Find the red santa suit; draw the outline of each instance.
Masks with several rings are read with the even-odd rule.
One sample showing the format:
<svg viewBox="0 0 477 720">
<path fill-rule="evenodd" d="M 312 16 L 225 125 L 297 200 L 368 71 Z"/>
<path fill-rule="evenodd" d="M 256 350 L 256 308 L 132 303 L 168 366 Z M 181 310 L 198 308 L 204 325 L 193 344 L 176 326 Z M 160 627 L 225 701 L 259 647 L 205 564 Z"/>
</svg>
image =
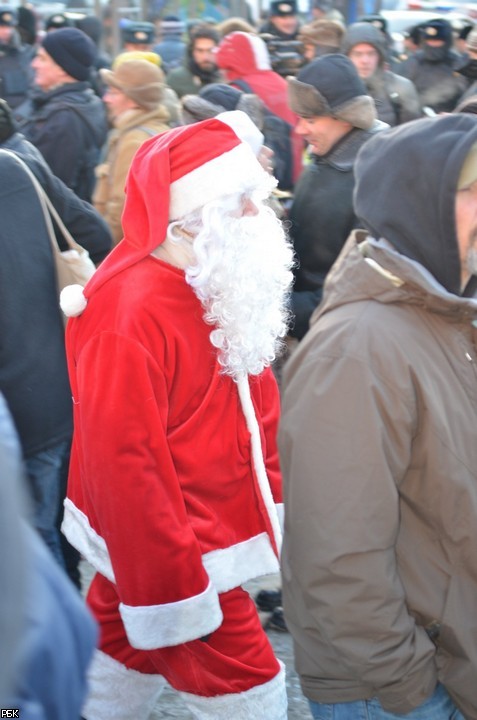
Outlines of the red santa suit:
<svg viewBox="0 0 477 720">
<path fill-rule="evenodd" d="M 237 381 L 221 372 L 201 304 L 181 270 L 149 254 L 163 241 L 168 221 L 222 193 L 236 188 L 242 171 L 244 188 L 253 186 L 255 173 L 262 172 L 249 147 L 219 120 L 211 120 L 169 132 L 145 143 L 131 166 L 124 217 L 125 239 L 113 250 L 85 289 L 86 310 L 67 325 L 67 351 L 74 407 L 75 430 L 63 529 L 70 541 L 97 570 L 87 598 L 101 626 L 101 645 L 91 672 L 92 693 L 84 713 L 88 720 L 146 719 L 165 679 L 181 693 L 196 718 L 286 719 L 283 673 L 261 628 L 251 600 L 240 586 L 250 578 L 277 571 L 280 534 L 274 503 L 281 503 L 281 483 L 275 438 L 278 418 L 278 391 L 271 371 Z M 229 165 L 232 156 L 237 164 L 219 186 L 208 187 L 209 174 Z M 170 215 L 159 212 L 157 196 L 167 204 L 170 185 Z M 210 148 L 199 167 L 197 145 Z"/>
</svg>

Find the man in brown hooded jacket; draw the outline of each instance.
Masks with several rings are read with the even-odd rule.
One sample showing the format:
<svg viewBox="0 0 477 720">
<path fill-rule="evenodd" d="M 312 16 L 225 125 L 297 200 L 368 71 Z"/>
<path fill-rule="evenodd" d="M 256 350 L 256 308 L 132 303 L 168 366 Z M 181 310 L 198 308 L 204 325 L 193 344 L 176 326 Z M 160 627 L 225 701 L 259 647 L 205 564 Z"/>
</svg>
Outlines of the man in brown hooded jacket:
<svg viewBox="0 0 477 720">
<path fill-rule="evenodd" d="M 462 114 L 416 121 L 378 134 L 363 146 L 356 163 L 355 211 L 365 230 L 354 230 L 327 278 L 322 303 L 313 315 L 311 328 L 285 368 L 283 412 L 279 440 L 285 487 L 285 537 L 282 557 L 284 614 L 295 642 L 296 664 L 315 720 L 326 718 L 388 720 L 404 716 L 410 720 L 477 720 L 477 622 L 474 602 L 477 596 L 477 373 L 477 303 L 472 294 L 477 269 L 477 124 Z"/>
</svg>

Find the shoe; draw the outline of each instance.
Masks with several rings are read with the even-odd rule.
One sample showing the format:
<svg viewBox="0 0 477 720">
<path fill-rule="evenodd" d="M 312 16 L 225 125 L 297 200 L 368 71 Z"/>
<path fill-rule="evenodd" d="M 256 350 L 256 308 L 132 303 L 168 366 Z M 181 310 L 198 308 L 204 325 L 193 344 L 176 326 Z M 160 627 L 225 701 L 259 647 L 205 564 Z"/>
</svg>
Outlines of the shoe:
<svg viewBox="0 0 477 720">
<path fill-rule="evenodd" d="M 281 632 L 289 632 L 284 618 L 283 610 L 280 606 L 274 609 L 274 610 L 266 626 L 267 629 L 274 630 Z"/>
<path fill-rule="evenodd" d="M 255 598 L 255 602 L 259 610 L 266 612 L 272 612 L 276 608 L 282 606 L 282 595 L 281 590 L 275 591 L 265 590 L 261 590 Z"/>
</svg>

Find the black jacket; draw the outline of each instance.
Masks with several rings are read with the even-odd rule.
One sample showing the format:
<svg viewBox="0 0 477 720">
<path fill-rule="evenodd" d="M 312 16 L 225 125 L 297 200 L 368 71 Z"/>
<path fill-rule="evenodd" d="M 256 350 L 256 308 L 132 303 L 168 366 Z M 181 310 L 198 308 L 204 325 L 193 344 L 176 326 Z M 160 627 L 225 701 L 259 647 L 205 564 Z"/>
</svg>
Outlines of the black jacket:
<svg viewBox="0 0 477 720">
<path fill-rule="evenodd" d="M 298 264 L 295 270 L 295 282 L 292 297 L 292 311 L 295 320 L 289 333 L 300 340 L 308 330 L 310 316 L 321 300 L 323 286 L 326 275 L 335 261 L 352 229 L 358 226 L 352 203 L 354 184 L 353 166 L 358 152 L 364 143 L 377 132 L 389 126 L 377 121 L 374 127 L 367 131 L 355 128 L 347 135 L 325 156 L 312 155 L 312 160 L 303 172 L 297 184 L 290 213 L 290 235 L 293 242 Z"/>
<path fill-rule="evenodd" d="M 100 151 L 106 139 L 108 128 L 105 108 L 101 100 L 93 91 L 88 82 L 76 82 L 65 84 L 47 93 L 37 92 L 31 97 L 31 106 L 26 118 L 20 124 L 20 129 L 25 135 L 40 151 L 54 174 L 58 177 L 81 198 L 91 202 L 95 181 L 94 169 L 99 162 Z"/>
<path fill-rule="evenodd" d="M 0 391 L 4 394 L 15 422 L 25 458 L 71 437 L 72 429 L 71 394 L 66 367 L 63 320 L 60 311 L 51 243 L 45 227 L 43 215 L 34 189 L 27 175 L 11 158 L 3 156 L 0 160 L 0 334 Z M 39 154 L 21 135 L 16 134 L 1 146 L 17 153 L 28 165 L 46 191 L 69 230 L 78 242 L 88 248 L 96 262 L 103 258 L 112 244 L 107 226 L 95 210 L 79 199 L 52 174 Z"/>
</svg>

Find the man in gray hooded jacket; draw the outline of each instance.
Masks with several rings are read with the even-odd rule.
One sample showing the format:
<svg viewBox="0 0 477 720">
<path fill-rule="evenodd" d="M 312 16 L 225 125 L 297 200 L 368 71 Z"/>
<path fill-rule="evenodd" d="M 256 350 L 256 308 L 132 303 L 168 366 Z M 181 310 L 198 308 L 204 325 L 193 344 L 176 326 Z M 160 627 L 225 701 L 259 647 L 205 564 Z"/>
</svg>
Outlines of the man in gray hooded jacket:
<svg viewBox="0 0 477 720">
<path fill-rule="evenodd" d="M 404 716 L 410 720 L 477 720 L 477 618 L 474 607 L 477 594 L 477 347 L 477 302 L 471 291 L 477 271 L 477 127 L 474 117 L 457 114 L 418 121 L 378 134 L 363 147 L 356 162 L 355 210 L 365 229 L 354 231 L 328 276 L 322 303 L 313 316 L 311 329 L 285 368 L 283 411 L 279 441 L 285 486 L 285 538 L 282 556 L 284 608 L 287 624 L 294 638 L 297 668 L 315 718 L 392 720 Z"/>
<path fill-rule="evenodd" d="M 416 119 L 422 116 L 421 104 L 416 89 L 410 80 L 394 73 L 388 69 L 386 60 L 387 50 L 385 36 L 377 27 L 368 22 L 358 22 L 349 26 L 342 41 L 342 50 L 350 59 L 356 67 L 358 74 L 365 84 L 368 92 L 375 102 L 378 118 L 392 126 Z"/>
</svg>

